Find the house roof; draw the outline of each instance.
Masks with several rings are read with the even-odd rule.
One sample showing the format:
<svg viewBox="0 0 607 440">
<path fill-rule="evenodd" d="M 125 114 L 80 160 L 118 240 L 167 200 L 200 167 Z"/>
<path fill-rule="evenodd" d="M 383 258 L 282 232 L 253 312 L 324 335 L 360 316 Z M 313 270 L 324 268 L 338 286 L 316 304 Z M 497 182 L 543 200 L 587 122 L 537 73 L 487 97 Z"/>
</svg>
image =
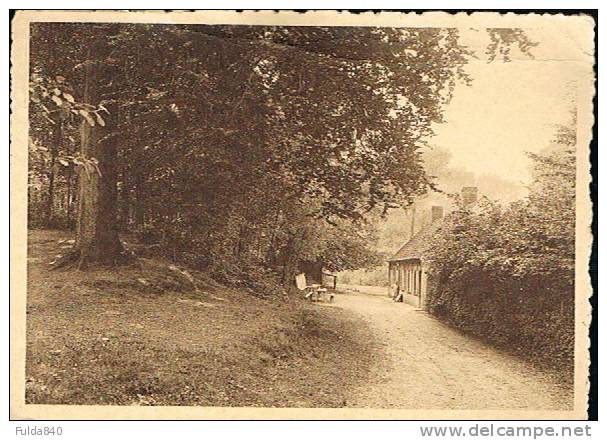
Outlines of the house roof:
<svg viewBox="0 0 607 440">
<path fill-rule="evenodd" d="M 398 250 L 388 261 L 395 261 L 413 259 L 421 259 L 424 253 L 427 249 L 429 245 L 429 241 L 436 231 L 440 228 L 442 221 L 436 221 L 426 226 L 419 231 Z"/>
</svg>

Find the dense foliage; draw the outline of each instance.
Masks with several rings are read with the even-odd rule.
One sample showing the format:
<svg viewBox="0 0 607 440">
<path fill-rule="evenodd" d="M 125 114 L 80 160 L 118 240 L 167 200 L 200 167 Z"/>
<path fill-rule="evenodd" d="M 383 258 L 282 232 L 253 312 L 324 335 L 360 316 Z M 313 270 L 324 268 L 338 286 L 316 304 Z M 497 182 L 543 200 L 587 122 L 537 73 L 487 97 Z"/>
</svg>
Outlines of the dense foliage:
<svg viewBox="0 0 607 440">
<path fill-rule="evenodd" d="M 534 179 L 528 198 L 503 207 L 487 199 L 475 207 L 463 206 L 447 218 L 428 251 L 431 264 L 428 304 L 431 311 L 461 328 L 509 347 L 515 347 L 528 353 L 572 368 L 574 335 L 575 193 L 575 129 L 561 128 L 557 139 L 561 144 L 540 154 L 531 155 L 534 162 Z"/>
<path fill-rule="evenodd" d="M 56 226 L 76 224 L 76 250 L 80 268 L 91 262 L 117 263 L 122 249 L 116 231 L 133 232 L 174 260 L 205 269 L 225 280 L 240 279 L 246 274 L 275 275 L 286 282 L 303 261 L 323 262 L 331 270 L 353 269 L 375 263 L 378 255 L 373 249 L 374 232 L 365 219 L 372 213 L 384 213 L 391 207 L 407 205 L 431 186 L 420 159 L 419 148 L 432 133 L 431 124 L 442 120 L 443 109 L 458 81 L 470 81 L 463 69 L 471 53 L 459 44 L 456 29 L 173 25 L 114 23 L 35 23 L 31 29 L 31 127 L 30 224 Z M 499 41 L 507 45 L 524 38 L 523 34 Z"/>
<path fill-rule="evenodd" d="M 468 52 L 458 45 L 456 31 L 445 29 L 306 28 L 233 26 L 43 23 L 32 25 L 31 130 L 30 223 L 55 226 L 72 222 L 78 206 L 73 188 L 77 174 L 88 173 L 107 169 L 116 181 L 117 226 L 124 231 L 133 231 L 172 257 L 230 278 L 232 273 L 253 268 L 281 269 L 283 280 L 303 260 L 323 261 L 332 270 L 360 267 L 377 260 L 369 245 L 373 233 L 363 219 L 367 212 L 410 202 L 417 195 L 424 193 L 429 184 L 418 156 L 419 142 L 431 133 L 430 123 L 440 121 L 443 105 L 448 101 L 456 81 L 467 79 L 462 70 Z M 118 152 L 98 167 L 96 157 L 82 157 L 80 126 L 89 125 L 101 134 L 87 136 Z"/>
</svg>

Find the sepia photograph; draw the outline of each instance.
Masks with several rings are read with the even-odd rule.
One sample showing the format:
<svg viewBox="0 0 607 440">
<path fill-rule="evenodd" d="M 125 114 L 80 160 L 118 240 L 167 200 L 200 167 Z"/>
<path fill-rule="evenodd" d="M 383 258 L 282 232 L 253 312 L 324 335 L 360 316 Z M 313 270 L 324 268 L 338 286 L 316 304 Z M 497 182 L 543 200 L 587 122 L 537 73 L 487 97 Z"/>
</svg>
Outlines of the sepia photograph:
<svg viewBox="0 0 607 440">
<path fill-rule="evenodd" d="M 589 188 L 595 81 L 594 20 L 587 15 L 473 13 L 375 14 L 326 11 L 306 12 L 18 11 L 12 22 L 11 253 L 11 413 L 14 418 L 49 419 L 587 419 L 589 363 L 591 208 Z"/>
</svg>

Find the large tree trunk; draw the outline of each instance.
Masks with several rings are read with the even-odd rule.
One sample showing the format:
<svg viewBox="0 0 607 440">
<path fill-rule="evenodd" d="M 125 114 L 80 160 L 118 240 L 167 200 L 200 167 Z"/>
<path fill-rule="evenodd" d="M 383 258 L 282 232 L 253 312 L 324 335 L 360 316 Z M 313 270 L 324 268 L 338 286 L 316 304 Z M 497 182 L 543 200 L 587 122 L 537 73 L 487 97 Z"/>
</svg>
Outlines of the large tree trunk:
<svg viewBox="0 0 607 440">
<path fill-rule="evenodd" d="M 124 251 L 118 235 L 117 212 L 117 155 L 116 136 L 112 134 L 116 124 L 116 108 L 110 108 L 110 115 L 102 114 L 106 127 L 101 126 L 92 114 L 95 125 L 91 126 L 87 120 L 82 120 L 81 131 L 81 154 L 87 161 L 97 159 L 97 168 L 92 163 L 78 167 L 78 180 L 79 184 L 78 195 L 79 202 L 75 246 L 71 256 L 71 261 L 77 261 L 79 269 L 91 264 L 115 265 L 125 260 Z M 90 63 L 85 68 L 84 102 L 96 107 L 102 99 L 101 88 L 108 79 L 108 73 L 103 71 L 99 63 Z M 107 40 L 99 39 L 89 51 L 98 59 L 103 60 L 106 53 Z"/>
<path fill-rule="evenodd" d="M 114 265 L 123 259 L 123 249 L 118 235 L 117 208 L 116 167 L 117 151 L 113 135 L 101 142 L 100 137 L 106 135 L 108 131 L 97 125 L 92 127 L 85 121 L 82 126 L 81 132 L 82 140 L 82 153 L 84 157 L 98 159 L 98 170 L 91 166 L 85 167 L 79 167 L 79 204 L 76 239 L 75 245 L 81 260 L 81 264 L 97 263 Z"/>
</svg>

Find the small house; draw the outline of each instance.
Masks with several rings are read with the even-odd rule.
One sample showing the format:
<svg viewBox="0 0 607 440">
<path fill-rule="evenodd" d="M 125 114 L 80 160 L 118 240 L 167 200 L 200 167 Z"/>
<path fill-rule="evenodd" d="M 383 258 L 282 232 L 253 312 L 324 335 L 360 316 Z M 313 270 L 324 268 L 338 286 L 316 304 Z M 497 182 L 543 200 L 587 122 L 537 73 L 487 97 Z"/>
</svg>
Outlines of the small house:
<svg viewBox="0 0 607 440">
<path fill-rule="evenodd" d="M 427 288 L 427 266 L 423 258 L 423 254 L 427 247 L 428 243 L 432 236 L 440 226 L 443 214 L 443 208 L 439 206 L 432 206 L 432 222 L 420 230 L 395 253 L 388 261 L 388 278 L 390 286 L 397 285 L 399 293 L 401 293 L 403 301 L 416 307 L 423 308 L 425 303 Z"/>
<path fill-rule="evenodd" d="M 431 222 L 415 234 L 388 260 L 388 280 L 390 286 L 397 285 L 403 301 L 418 308 L 425 308 L 428 288 L 428 265 L 424 258 L 424 254 L 430 243 L 431 238 L 441 226 L 443 218 L 443 207 L 434 205 L 431 209 Z M 478 191 L 476 187 L 463 187 L 462 192 L 462 200 L 465 206 L 476 203 Z"/>
</svg>

